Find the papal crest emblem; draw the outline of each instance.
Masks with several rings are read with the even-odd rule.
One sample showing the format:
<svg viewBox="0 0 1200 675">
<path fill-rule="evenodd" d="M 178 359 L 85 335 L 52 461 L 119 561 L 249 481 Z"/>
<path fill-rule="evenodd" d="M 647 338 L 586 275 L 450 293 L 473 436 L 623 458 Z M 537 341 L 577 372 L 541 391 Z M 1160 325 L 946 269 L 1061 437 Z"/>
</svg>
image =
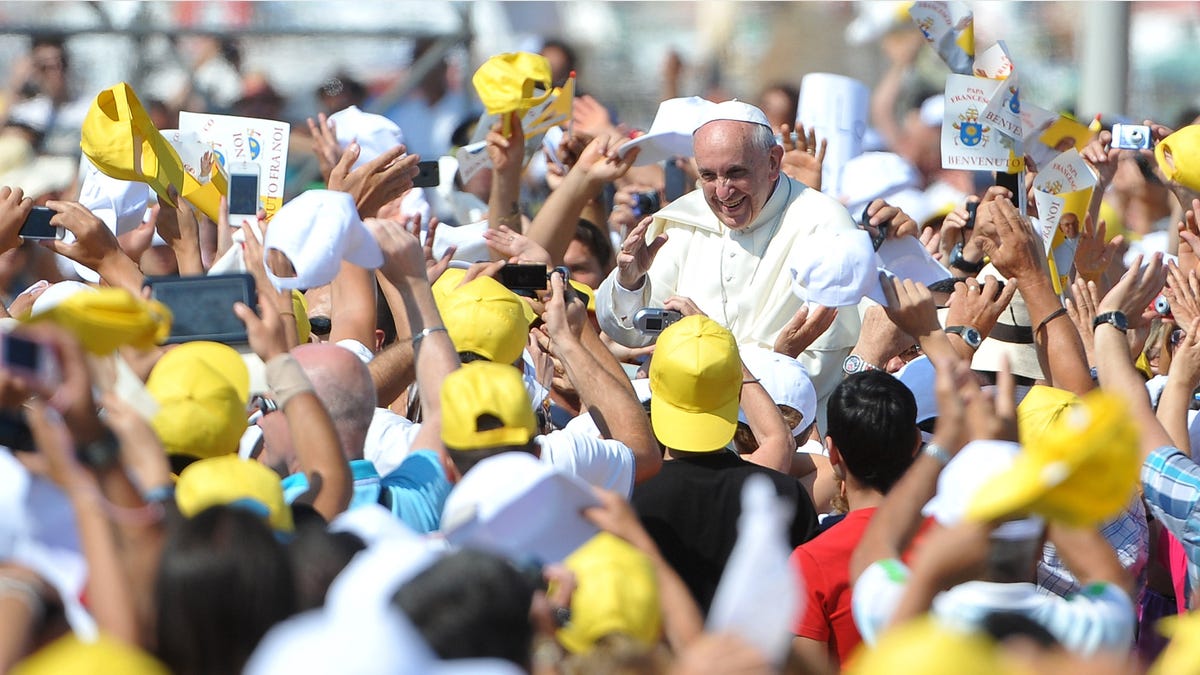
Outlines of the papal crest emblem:
<svg viewBox="0 0 1200 675">
<path fill-rule="evenodd" d="M 1046 184 L 1044 189 L 1051 194 L 1057 195 L 1062 193 L 1064 187 L 1061 181 L 1057 180 L 1052 180 Z"/>
<path fill-rule="evenodd" d="M 934 19 L 931 17 L 926 17 L 919 20 L 916 24 L 927 42 L 932 42 L 934 38 L 931 31 L 934 25 Z"/>
<path fill-rule="evenodd" d="M 1008 87 L 1009 96 L 1005 102 L 1010 111 L 1014 114 L 1020 114 L 1019 88 L 1015 87 Z"/>
<path fill-rule="evenodd" d="M 958 139 L 962 145 L 969 147 L 986 146 L 987 142 L 986 134 L 990 132 L 992 128 L 979 123 L 979 111 L 974 107 L 969 107 L 965 113 L 959 115 L 959 121 L 951 126 L 960 133 Z"/>
</svg>

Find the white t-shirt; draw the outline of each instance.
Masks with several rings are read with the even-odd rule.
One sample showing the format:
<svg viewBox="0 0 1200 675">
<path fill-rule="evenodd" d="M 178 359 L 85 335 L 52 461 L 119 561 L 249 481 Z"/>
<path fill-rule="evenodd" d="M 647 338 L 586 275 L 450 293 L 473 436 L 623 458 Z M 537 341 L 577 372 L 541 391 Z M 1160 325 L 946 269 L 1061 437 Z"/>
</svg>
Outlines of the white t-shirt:
<svg viewBox="0 0 1200 675">
<path fill-rule="evenodd" d="M 932 614 L 950 625 L 976 628 L 987 615 L 996 612 L 1016 613 L 1033 620 L 1050 632 L 1067 649 L 1083 655 L 1089 655 L 1101 650 L 1128 651 L 1133 642 L 1136 616 L 1132 601 L 1124 591 L 1113 584 L 1093 583 L 1067 598 L 1042 593 L 1034 583 L 1001 583 L 970 581 L 936 595 L 933 601 Z M 909 577 L 909 569 L 897 559 L 879 560 L 866 569 L 854 585 L 852 599 L 853 617 L 865 643 L 874 644 L 892 616 Z"/>
<path fill-rule="evenodd" d="M 373 418 L 368 428 L 364 442 L 364 458 L 372 462 L 380 476 L 385 476 L 401 465 L 413 450 L 412 446 L 421 425 L 410 420 L 385 408 L 376 408 Z"/>
<path fill-rule="evenodd" d="M 631 496 L 634 484 L 635 464 L 633 451 L 620 441 L 595 437 L 567 430 L 556 430 L 546 435 L 538 436 L 536 440 L 540 447 L 541 460 L 552 465 L 559 470 L 579 478 L 591 485 L 616 492 L 627 498 Z"/>
</svg>

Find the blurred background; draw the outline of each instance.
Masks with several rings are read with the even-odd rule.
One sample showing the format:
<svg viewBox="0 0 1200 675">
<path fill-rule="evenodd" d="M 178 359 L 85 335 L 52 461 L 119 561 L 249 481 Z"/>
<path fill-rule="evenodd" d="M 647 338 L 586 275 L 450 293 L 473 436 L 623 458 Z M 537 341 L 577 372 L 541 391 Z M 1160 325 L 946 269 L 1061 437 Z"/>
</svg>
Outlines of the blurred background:
<svg viewBox="0 0 1200 675">
<path fill-rule="evenodd" d="M 546 2 L 357 1 L 353 2 L 131 2 L 0 2 L 0 64 L 7 64 L 5 107 L 27 95 L 41 64 L 33 62 L 32 39 L 56 35 L 64 40 L 65 97 L 88 103 L 97 91 L 120 81 L 130 81 L 163 129 L 173 127 L 178 110 L 231 112 L 284 119 L 301 128 L 306 117 L 350 103 L 394 117 L 404 128 L 405 101 L 419 95 L 447 129 L 480 111 L 469 81 L 476 66 L 493 53 L 516 50 L 540 51 L 548 40 L 561 40 L 556 66 L 573 53 L 579 89 L 598 98 L 620 123 L 641 129 L 649 125 L 659 100 L 677 94 L 757 100 L 767 86 L 783 83 L 797 88 L 806 72 L 830 72 L 855 77 L 874 88 L 895 58 L 882 48 L 889 31 L 915 31 L 899 2 L 613 2 L 597 0 Z M 978 50 L 1005 39 L 1021 76 L 1023 100 L 1088 119 L 1097 112 L 1175 122 L 1200 102 L 1200 2 L 973 2 Z M 940 91 L 947 71 L 932 50 L 923 47 L 906 75 L 905 89 L 914 97 Z M 55 113 L 69 120 L 71 111 L 64 106 Z M 441 146 L 416 150 L 446 152 Z"/>
</svg>

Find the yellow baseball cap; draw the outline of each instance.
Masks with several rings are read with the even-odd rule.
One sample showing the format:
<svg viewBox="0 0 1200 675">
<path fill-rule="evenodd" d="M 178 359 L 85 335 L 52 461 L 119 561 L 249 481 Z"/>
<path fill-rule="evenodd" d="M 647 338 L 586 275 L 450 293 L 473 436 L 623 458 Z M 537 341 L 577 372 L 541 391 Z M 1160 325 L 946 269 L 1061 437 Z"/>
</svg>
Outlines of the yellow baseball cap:
<svg viewBox="0 0 1200 675">
<path fill-rule="evenodd" d="M 1094 526 L 1114 516 L 1127 506 L 1137 484 L 1139 466 L 1138 433 L 1123 401 L 1113 395 L 1097 390 L 1081 398 L 1078 405 L 1071 406 L 1040 434 L 1027 441 L 1009 470 L 995 477 L 979 490 L 968 507 L 966 517 L 976 521 L 993 521 L 1032 511 L 1050 520 L 1080 527 Z"/>
<path fill-rule="evenodd" d="M 1200 159 L 1196 159 L 1200 151 L 1200 125 L 1190 125 L 1176 131 L 1160 141 L 1155 147 L 1155 155 L 1160 168 L 1167 179 L 1195 191 L 1200 191 Z"/>
<path fill-rule="evenodd" d="M 477 361 L 466 364 L 449 374 L 442 383 L 441 393 L 442 423 L 441 439 L 447 447 L 456 450 L 475 450 L 524 445 L 537 433 L 537 423 L 520 371 L 507 363 Z M 480 430 L 478 422 L 480 415 L 490 415 L 500 420 L 500 428 Z"/>
<path fill-rule="evenodd" d="M 581 297 L 585 302 L 587 310 L 593 313 L 596 309 L 595 302 L 595 291 L 583 283 L 572 278 L 569 283 Z"/>
<path fill-rule="evenodd" d="M 927 615 L 886 631 L 873 648 L 868 648 L 865 643 L 857 650 L 845 672 L 849 675 L 889 675 L 898 671 L 920 672 L 926 675 L 1010 675 L 1015 672 L 1004 660 L 996 643 L 983 635 L 948 626 Z"/>
<path fill-rule="evenodd" d="M 650 366 L 651 412 L 652 425 L 657 438 L 667 447 L 683 451 L 708 452 L 722 449 L 732 440 L 737 424 L 742 375 L 742 364 L 734 337 L 729 331 L 707 317 L 696 315 L 687 317 L 670 326 L 660 334 Z"/>
<path fill-rule="evenodd" d="M 228 345 L 210 342 L 191 342 L 168 350 L 154 367 L 145 386 L 161 407 L 150 423 L 169 454 L 206 458 L 237 452 L 239 440 L 246 429 L 250 382 L 249 373 L 240 355 Z"/>
<path fill-rule="evenodd" d="M 225 505 L 247 508 L 260 514 L 276 532 L 291 532 L 294 528 L 291 508 L 285 502 L 280 478 L 273 470 L 258 462 L 230 454 L 196 461 L 184 468 L 176 484 L 175 497 L 178 508 L 183 515 L 190 518 L 212 506 Z"/>
<path fill-rule="evenodd" d="M 496 363 L 511 364 L 520 358 L 528 339 L 530 323 L 534 315 L 531 307 L 513 292 L 492 277 L 480 277 L 447 291 L 438 307 L 447 331 L 457 351 L 476 353 Z"/>
<path fill-rule="evenodd" d="M 496 55 L 484 62 L 474 74 L 472 82 L 488 114 L 495 115 L 514 112 L 522 114 L 543 101 L 550 95 L 552 76 L 548 60 L 543 56 L 527 52 L 515 52 Z M 534 94 L 537 87 L 543 91 L 540 95 Z"/>
<path fill-rule="evenodd" d="M 169 337 L 172 319 L 172 312 L 159 301 L 141 299 L 123 288 L 95 288 L 93 292 L 74 292 L 53 306 L 30 317 L 27 322 L 49 321 L 71 332 L 88 352 L 99 355 L 106 355 L 125 345 L 145 350 L 152 348 Z"/>
<path fill-rule="evenodd" d="M 571 618 L 569 623 L 557 632 L 558 641 L 572 653 L 585 653 L 591 650 L 597 640 L 613 633 L 624 634 L 649 647 L 657 643 L 661 633 L 661 620 L 658 585 L 653 565 L 645 555 L 624 540 L 602 531 L 565 559 L 564 565 L 575 574 L 577 585 L 571 597 Z"/>
</svg>

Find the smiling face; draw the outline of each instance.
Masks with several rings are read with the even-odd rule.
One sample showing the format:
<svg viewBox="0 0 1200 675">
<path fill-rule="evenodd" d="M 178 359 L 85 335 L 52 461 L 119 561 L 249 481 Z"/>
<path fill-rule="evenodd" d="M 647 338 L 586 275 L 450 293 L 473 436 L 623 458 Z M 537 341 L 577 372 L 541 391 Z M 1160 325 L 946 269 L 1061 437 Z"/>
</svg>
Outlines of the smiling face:
<svg viewBox="0 0 1200 675">
<path fill-rule="evenodd" d="M 695 158 L 705 198 L 711 210 L 723 224 L 732 229 L 741 229 L 751 224 L 761 211 L 771 194 L 779 175 L 783 149 L 777 143 L 769 148 L 755 139 L 765 127 L 750 123 L 726 120 L 718 120 L 705 125 L 696 131 L 694 137 Z"/>
</svg>

